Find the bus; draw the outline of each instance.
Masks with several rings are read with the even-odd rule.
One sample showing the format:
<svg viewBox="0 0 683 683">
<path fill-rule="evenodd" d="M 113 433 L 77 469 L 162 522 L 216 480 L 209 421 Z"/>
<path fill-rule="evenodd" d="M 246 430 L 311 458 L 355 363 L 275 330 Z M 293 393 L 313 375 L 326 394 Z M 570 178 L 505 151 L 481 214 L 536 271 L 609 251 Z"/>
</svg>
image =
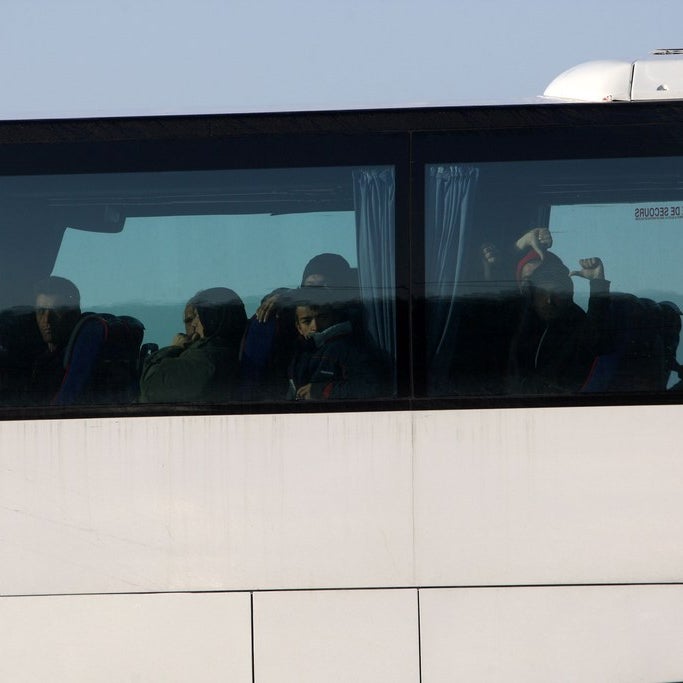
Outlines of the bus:
<svg viewBox="0 0 683 683">
<path fill-rule="evenodd" d="M 683 524 L 680 366 L 677 359 L 683 297 L 683 101 L 552 102 L 495 106 L 5 121 L 0 124 L 0 327 L 2 396 L 0 410 L 0 679 L 10 681 L 165 681 L 442 683 L 456 681 L 679 681 L 683 679 Z M 248 320 L 232 391 L 216 396 L 78 393 L 103 364 L 119 324 L 139 323 L 130 372 L 144 393 L 151 366 L 170 350 L 175 360 L 209 337 L 182 331 L 201 317 L 197 294 L 218 288 L 238 294 Z M 333 311 L 356 343 L 315 391 L 301 392 L 289 364 L 270 356 L 291 341 L 290 358 L 314 351 L 299 310 Z M 55 305 L 56 312 L 79 310 L 65 349 L 49 340 L 39 324 L 45 280 L 75 284 L 81 301 Z M 319 255 L 332 255 L 348 269 L 343 285 L 306 286 L 307 266 Z M 35 388 L 58 349 L 58 393 Z M 76 334 L 84 320 L 106 330 L 85 340 Z M 77 350 L 96 344 L 80 375 Z M 61 389 L 78 374 L 81 383 L 68 395 Z"/>
</svg>

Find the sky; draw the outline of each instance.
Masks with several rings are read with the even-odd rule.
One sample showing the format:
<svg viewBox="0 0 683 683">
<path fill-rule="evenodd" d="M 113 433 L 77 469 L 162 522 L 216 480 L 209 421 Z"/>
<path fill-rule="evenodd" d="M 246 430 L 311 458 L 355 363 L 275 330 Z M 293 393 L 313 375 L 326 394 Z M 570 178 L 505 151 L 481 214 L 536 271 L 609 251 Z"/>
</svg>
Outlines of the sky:
<svg viewBox="0 0 683 683">
<path fill-rule="evenodd" d="M 683 3 L 679 0 L 577 0 L 561 3 L 533 0 L 410 0 L 182 0 L 0 0 L 0 119 L 112 116 L 143 114 L 281 111 L 509 102 L 524 101 L 541 94 L 556 75 L 582 62 L 603 59 L 634 60 L 659 47 L 682 47 Z M 81 264 L 82 240 L 88 235 L 66 236 L 58 266 L 92 292 L 93 304 L 101 304 Z M 242 295 L 254 306 L 269 287 L 296 283 L 302 264 L 291 259 L 292 274 L 281 272 L 257 257 L 258 273 L 273 272 L 273 282 L 243 283 Z M 209 284 L 180 280 L 163 294 L 182 304 L 189 293 Z M 123 250 L 136 227 L 149 234 L 149 228 L 131 224 L 119 239 Z M 117 250 L 111 246 L 102 252 L 116 261 Z M 178 313 L 174 310 L 167 325 L 175 327 Z M 209 220 L 201 229 L 216 230 Z M 334 245 L 343 254 L 345 244 Z"/>
<path fill-rule="evenodd" d="M 115 0 L 0 0 L 0 118 L 16 118 L 181 113 L 269 111 L 508 102 L 539 96 L 554 77 L 581 62 L 599 59 L 634 60 L 660 47 L 680 47 L 683 4 L 680 0 L 573 0 L 569 2 L 542 2 L 538 0 L 362 0 Z"/>
</svg>

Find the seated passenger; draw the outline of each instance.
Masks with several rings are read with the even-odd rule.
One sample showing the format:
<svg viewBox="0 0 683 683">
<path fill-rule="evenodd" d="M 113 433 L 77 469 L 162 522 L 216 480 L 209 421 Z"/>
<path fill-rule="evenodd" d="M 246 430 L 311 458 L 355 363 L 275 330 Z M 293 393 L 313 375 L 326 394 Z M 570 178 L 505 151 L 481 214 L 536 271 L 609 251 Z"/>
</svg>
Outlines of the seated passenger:
<svg viewBox="0 0 683 683">
<path fill-rule="evenodd" d="M 380 365 L 367 346 L 354 332 L 343 297 L 326 288 L 305 287 L 290 295 L 290 301 L 294 307 L 296 328 L 299 334 L 298 347 L 289 368 L 289 387 L 288 398 L 296 400 L 367 398 L 380 396 L 386 391 L 382 388 Z"/>
<path fill-rule="evenodd" d="M 585 392 L 615 391 L 620 392 L 636 391 L 649 392 L 666 390 L 671 372 L 675 365 L 675 358 L 680 328 L 680 319 L 677 306 L 669 302 L 657 303 L 650 299 L 622 293 L 611 295 L 609 328 L 614 342 L 610 351 L 596 359 L 589 378 L 584 387 Z"/>
<path fill-rule="evenodd" d="M 45 348 L 34 362 L 31 375 L 25 386 L 23 401 L 33 404 L 71 405 L 111 404 L 130 403 L 137 395 L 137 365 L 140 347 L 144 333 L 144 327 L 140 321 L 129 316 L 116 316 L 108 314 L 80 313 L 80 293 L 71 281 L 53 275 L 35 285 L 36 297 L 35 320 Z"/>
<path fill-rule="evenodd" d="M 192 337 L 194 333 L 194 325 L 197 311 L 189 300 L 185 306 L 183 313 L 183 319 L 184 333 L 188 339 Z M 159 345 L 153 342 L 149 342 L 142 345 L 138 361 L 138 375 L 141 375 L 145 361 L 153 354 L 159 350 Z"/>
<path fill-rule="evenodd" d="M 62 277 L 52 276 L 37 283 L 34 288 L 35 296 L 35 317 L 37 326 L 44 345 L 44 350 L 35 360 L 26 392 L 28 403 L 52 403 L 61 387 L 65 375 L 64 356 L 71 334 L 81 318 L 80 301 L 80 292 L 74 283 Z"/>
<path fill-rule="evenodd" d="M 282 398 L 281 387 L 286 383 L 288 367 L 296 344 L 297 334 L 291 308 L 282 305 L 291 289 L 281 287 L 265 297 L 254 315 L 248 323 L 240 354 L 243 396 L 245 400 L 260 401 Z M 358 280 L 346 259 L 337 254 L 324 253 L 311 258 L 304 269 L 301 281 L 301 287 L 326 286 L 356 291 Z"/>
<path fill-rule="evenodd" d="M 201 291 L 187 303 L 195 311 L 191 321 L 186 323 L 186 332 L 175 335 L 171 346 L 159 350 L 145 361 L 140 382 L 140 401 L 164 403 L 171 402 L 226 402 L 238 398 L 239 369 L 238 362 L 239 348 L 246 324 L 246 315 L 243 302 L 235 292 L 229 289 L 219 287 Z"/>
<path fill-rule="evenodd" d="M 559 261 L 558 257 L 547 250 L 553 245 L 549 228 L 534 228 L 527 231 L 513 243 L 508 243 L 501 249 L 492 240 L 479 244 L 475 262 L 469 270 L 472 280 L 459 285 L 452 312 L 447 312 L 452 304 L 439 300 L 427 301 L 428 317 L 443 318 L 447 329 L 437 330 L 442 336 L 441 351 L 437 351 L 430 365 L 429 380 L 429 391 L 434 394 L 495 395 L 505 393 L 507 388 L 508 357 L 511 342 L 518 325 L 523 303 L 522 292 L 525 282 L 544 259 Z"/>
<path fill-rule="evenodd" d="M 554 393 L 571 393 L 580 391 L 590 372 L 594 359 L 608 348 L 609 340 L 606 331 L 609 314 L 609 282 L 604 277 L 604 270 L 601 260 L 597 258 L 580 260 L 581 270 L 571 272 L 557 257 L 551 258 L 546 257 L 537 264 L 528 278 L 525 289 L 526 303 L 517 331 L 512 341 L 510 353 L 509 379 L 511 392 L 539 394 Z M 570 275 L 590 279 L 590 297 L 587 313 L 573 302 L 573 286 Z"/>
</svg>

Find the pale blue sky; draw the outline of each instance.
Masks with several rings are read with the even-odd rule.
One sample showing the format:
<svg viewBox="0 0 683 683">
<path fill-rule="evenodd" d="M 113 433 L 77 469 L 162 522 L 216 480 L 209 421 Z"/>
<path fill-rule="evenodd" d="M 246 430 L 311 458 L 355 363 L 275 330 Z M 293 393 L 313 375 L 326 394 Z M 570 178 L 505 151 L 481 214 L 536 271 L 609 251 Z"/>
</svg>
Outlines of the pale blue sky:
<svg viewBox="0 0 683 683">
<path fill-rule="evenodd" d="M 629 204 L 582 205 L 553 207 L 549 224 L 553 233 L 553 250 L 571 270 L 579 269 L 579 259 L 597 256 L 603 258 L 606 278 L 612 282 L 612 291 L 632 293 L 658 301 L 673 300 L 683 309 L 683 292 L 681 286 L 680 256 L 683 249 L 683 216 L 677 215 L 662 219 L 654 217 L 641 220 L 634 217 L 639 209 L 665 207 L 668 214 L 683 213 L 683 209 L 678 202 L 644 202 Z M 586 306 L 589 294 L 588 281 L 575 277 L 575 288 L 578 302 Z"/>
<path fill-rule="evenodd" d="M 106 0 L 3 0 L 0 7 L 1 118 L 114 114 L 305 109 L 508 101 L 538 95 L 557 74 L 583 61 L 607 58 L 633 60 L 658 47 L 680 47 L 683 4 L 680 0 L 574 0 L 570 2 L 462 0 L 286 0 Z"/>
<path fill-rule="evenodd" d="M 555 76 L 578 63 L 596 59 L 633 60 L 661 47 L 682 47 L 683 3 L 679 0 L 634 1 L 630 0 L 576 0 L 560 3 L 520 0 L 511 3 L 492 0 L 362 0 L 286 0 L 182 0 L 1 0 L 0 5 L 0 118 L 293 110 L 522 101 L 540 94 Z M 253 281 L 243 278 L 234 283 L 252 306 L 274 286 L 296 284 L 303 264 L 314 252 L 336 250 L 346 254 L 348 244 L 318 245 L 305 238 L 307 249 L 288 261 L 289 273 L 262 254 L 242 260 L 254 271 Z M 164 284 L 164 302 L 179 306 L 199 288 L 215 285 L 207 268 L 187 267 L 188 253 L 167 255 L 177 259 L 178 282 Z M 102 303 L 86 272 L 77 272 L 86 302 Z M 133 222 L 122 234 L 109 239 L 125 250 L 125 238 L 144 226 Z M 124 302 L 137 299 L 120 283 L 115 287 L 102 282 Z M 81 251 L 65 248 L 57 265 L 72 276 L 69 255 Z M 173 311 L 167 324 L 174 330 L 180 315 Z M 189 272 L 204 276 L 194 282 L 179 274 Z M 161 296 L 143 288 L 155 301 Z M 205 230 L 216 230 L 209 219 Z M 612 274 L 620 279 L 611 259 Z"/>
</svg>

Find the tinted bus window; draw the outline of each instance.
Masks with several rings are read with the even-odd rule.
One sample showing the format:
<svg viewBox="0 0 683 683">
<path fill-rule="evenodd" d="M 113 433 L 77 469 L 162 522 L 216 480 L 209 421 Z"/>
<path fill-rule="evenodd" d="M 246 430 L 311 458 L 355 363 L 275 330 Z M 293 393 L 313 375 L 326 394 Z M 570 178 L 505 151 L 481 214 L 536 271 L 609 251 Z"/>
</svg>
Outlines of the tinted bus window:
<svg viewBox="0 0 683 683">
<path fill-rule="evenodd" d="M 679 381 L 677 355 L 683 305 L 683 283 L 679 264 L 683 250 L 683 194 L 680 181 L 680 158 L 429 165 L 426 169 L 425 215 L 428 384 L 431 395 L 542 395 L 617 392 L 658 392 L 676 388 Z"/>
<path fill-rule="evenodd" d="M 4 405 L 87 405 L 93 403 L 212 403 L 373 398 L 393 395 L 395 371 L 394 173 L 392 167 L 360 167 L 9 177 L 0 180 L 0 200 L 6 221 L 2 327 L 2 378 Z"/>
</svg>

